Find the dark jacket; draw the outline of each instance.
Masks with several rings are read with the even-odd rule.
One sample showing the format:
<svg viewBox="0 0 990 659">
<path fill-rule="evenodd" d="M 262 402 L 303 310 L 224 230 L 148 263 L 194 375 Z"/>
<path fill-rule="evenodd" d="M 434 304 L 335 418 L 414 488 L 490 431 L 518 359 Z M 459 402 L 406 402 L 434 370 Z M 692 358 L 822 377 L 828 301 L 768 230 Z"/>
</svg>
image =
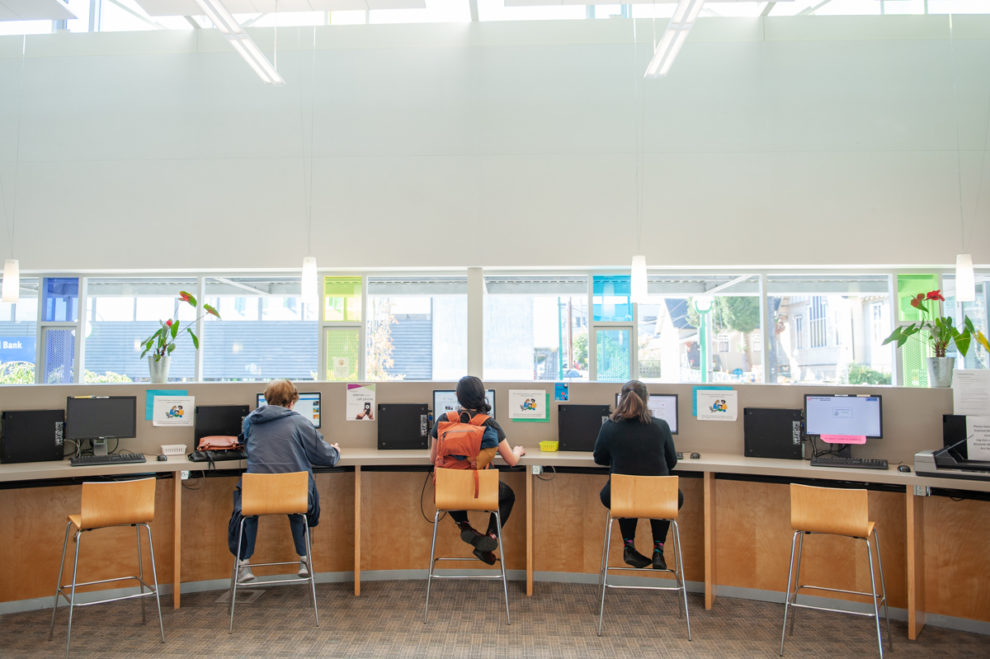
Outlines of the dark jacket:
<svg viewBox="0 0 990 659">
<path fill-rule="evenodd" d="M 610 466 L 610 473 L 650 476 L 668 476 L 677 464 L 676 451 L 668 424 L 662 419 L 654 418 L 651 423 L 642 423 L 637 419 L 615 421 L 607 420 L 602 426 L 596 440 L 593 455 L 595 463 Z"/>
</svg>

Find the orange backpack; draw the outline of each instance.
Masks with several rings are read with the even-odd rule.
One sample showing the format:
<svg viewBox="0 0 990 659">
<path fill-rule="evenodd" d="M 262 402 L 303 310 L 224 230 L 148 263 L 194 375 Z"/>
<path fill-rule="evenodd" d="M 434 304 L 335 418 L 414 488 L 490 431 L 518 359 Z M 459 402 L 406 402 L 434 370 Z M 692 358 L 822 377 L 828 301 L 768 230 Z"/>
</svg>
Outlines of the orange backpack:
<svg viewBox="0 0 990 659">
<path fill-rule="evenodd" d="M 477 414 L 466 422 L 461 420 L 461 416 L 456 412 L 448 412 L 438 422 L 436 461 L 435 466 L 440 468 L 471 469 L 487 468 L 493 457 L 496 449 L 487 450 L 482 454 L 481 446 L 486 429 L 485 423 L 489 417 L 484 414 Z M 478 497 L 478 479 L 475 473 L 475 489 L 474 498 Z"/>
</svg>

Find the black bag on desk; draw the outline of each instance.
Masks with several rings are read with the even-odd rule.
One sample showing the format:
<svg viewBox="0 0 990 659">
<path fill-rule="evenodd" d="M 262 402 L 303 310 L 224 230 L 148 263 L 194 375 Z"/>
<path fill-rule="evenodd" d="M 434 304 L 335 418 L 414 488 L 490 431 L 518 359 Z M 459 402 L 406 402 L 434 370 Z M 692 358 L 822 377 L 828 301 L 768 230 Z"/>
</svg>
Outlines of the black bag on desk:
<svg viewBox="0 0 990 659">
<path fill-rule="evenodd" d="M 63 460 L 63 449 L 64 410 L 19 410 L 17 411 L 4 411 L 0 417 L 0 463 L 13 463 Z"/>
</svg>

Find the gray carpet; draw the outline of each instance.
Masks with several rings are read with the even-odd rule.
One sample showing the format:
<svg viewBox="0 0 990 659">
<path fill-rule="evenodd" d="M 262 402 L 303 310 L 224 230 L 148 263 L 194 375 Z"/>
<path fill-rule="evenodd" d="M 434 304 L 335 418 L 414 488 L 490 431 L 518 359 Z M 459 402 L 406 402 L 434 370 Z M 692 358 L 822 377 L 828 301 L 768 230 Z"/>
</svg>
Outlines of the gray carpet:
<svg viewBox="0 0 990 659">
<path fill-rule="evenodd" d="M 526 598 L 519 583 L 510 583 L 511 626 L 506 626 L 500 582 L 441 581 L 433 586 L 429 624 L 423 625 L 424 581 L 363 582 L 361 597 L 353 597 L 351 584 L 321 584 L 316 587 L 322 625 L 316 629 L 307 589 L 301 586 L 275 587 L 264 590 L 255 602 L 238 604 L 233 635 L 227 633 L 228 607 L 217 600 L 226 593 L 215 591 L 183 595 L 181 610 L 163 609 L 166 640 L 162 645 L 152 608 L 146 624 L 141 624 L 139 602 L 129 601 L 78 609 L 74 615 L 72 656 L 174 655 L 178 656 L 483 657 L 682 657 L 777 657 L 783 605 L 721 597 L 712 611 L 704 611 L 701 595 L 689 595 L 693 641 L 688 641 L 683 618 L 679 618 L 674 594 L 639 591 L 609 591 L 603 636 L 597 637 L 597 588 L 593 585 L 536 583 L 536 595 Z M 784 657 L 846 657 L 877 656 L 872 619 L 812 611 L 800 611 L 794 634 L 788 638 Z M 60 608 L 52 642 L 47 639 L 50 610 L 11 614 L 0 617 L 0 654 L 6 658 L 63 655 L 68 611 Z M 893 657 L 986 657 L 990 652 L 990 637 L 927 626 L 918 641 L 907 641 L 905 623 L 891 622 Z"/>
</svg>

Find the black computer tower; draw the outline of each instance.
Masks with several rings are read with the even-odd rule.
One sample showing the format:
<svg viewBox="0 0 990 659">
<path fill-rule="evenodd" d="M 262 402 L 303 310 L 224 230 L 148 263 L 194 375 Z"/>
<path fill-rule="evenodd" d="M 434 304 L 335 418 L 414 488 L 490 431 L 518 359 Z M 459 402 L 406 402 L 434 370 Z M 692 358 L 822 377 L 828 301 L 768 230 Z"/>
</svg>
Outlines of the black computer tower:
<svg viewBox="0 0 990 659">
<path fill-rule="evenodd" d="M 429 448 L 429 428 L 428 424 L 429 404 L 377 404 L 378 450 L 413 450 Z"/>
<path fill-rule="evenodd" d="M 558 408 L 558 450 L 563 451 L 592 451 L 602 425 L 608 419 L 611 408 L 607 405 L 594 405 L 560 404 Z"/>
<path fill-rule="evenodd" d="M 22 411 L 4 411 L 0 417 L 0 463 L 14 463 L 63 460 L 64 410 L 24 410 Z"/>
<path fill-rule="evenodd" d="M 744 453 L 746 457 L 780 458 L 785 459 L 802 459 L 802 425 L 803 415 L 802 410 L 788 409 L 744 408 L 743 418 L 744 422 Z"/>
</svg>

